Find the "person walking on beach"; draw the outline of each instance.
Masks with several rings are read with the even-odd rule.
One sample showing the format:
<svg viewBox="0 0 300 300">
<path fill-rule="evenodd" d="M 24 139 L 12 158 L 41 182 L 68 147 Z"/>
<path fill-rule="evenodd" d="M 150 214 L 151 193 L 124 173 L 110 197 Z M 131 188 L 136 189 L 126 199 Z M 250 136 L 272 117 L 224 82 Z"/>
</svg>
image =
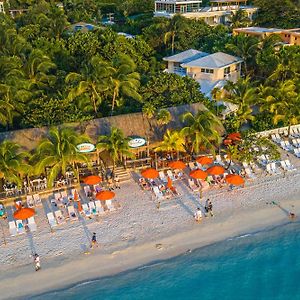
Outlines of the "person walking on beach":
<svg viewBox="0 0 300 300">
<path fill-rule="evenodd" d="M 120 181 L 118 176 L 117 174 L 114 178 L 115 187 L 116 189 L 120 189 Z"/>
<path fill-rule="evenodd" d="M 40 259 L 38 254 L 34 254 L 33 259 L 34 257 L 35 269 L 37 271 L 41 269 Z"/>
<path fill-rule="evenodd" d="M 205 210 L 208 215 L 209 213 L 212 218 L 214 216 L 212 211 L 213 205 L 212 207 L 212 203 L 209 198 L 208 200 L 207 198 L 205 206 Z"/>
<path fill-rule="evenodd" d="M 92 237 L 90 249 L 91 247 L 93 250 L 94 247 L 98 247 L 97 238 L 96 237 L 96 233 L 94 232 Z"/>
<path fill-rule="evenodd" d="M 196 213 L 195 212 L 194 217 L 196 221 L 196 222 L 200 222 L 202 219 L 202 213 L 200 208 L 198 206 Z"/>
</svg>

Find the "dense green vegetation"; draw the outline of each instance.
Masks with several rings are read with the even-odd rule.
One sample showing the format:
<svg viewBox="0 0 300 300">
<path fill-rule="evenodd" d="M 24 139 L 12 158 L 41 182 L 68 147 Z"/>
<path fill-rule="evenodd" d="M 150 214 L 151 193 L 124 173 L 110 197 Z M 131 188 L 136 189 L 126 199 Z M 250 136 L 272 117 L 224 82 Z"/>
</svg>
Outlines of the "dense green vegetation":
<svg viewBox="0 0 300 300">
<path fill-rule="evenodd" d="M 237 111 L 226 118 L 225 125 L 228 130 L 239 130 L 246 122 L 258 130 L 275 126 L 291 125 L 299 121 L 299 111 L 293 107 L 299 107 L 300 46 L 284 47 L 278 45 L 278 38 L 272 36 L 262 41 L 252 37 L 239 36 L 234 37 L 230 34 L 233 27 L 250 25 L 249 19 L 240 11 L 230 17 L 230 26 L 226 27 L 222 25 L 211 27 L 203 22 L 176 16 L 172 19 L 152 18 L 153 1 L 117 0 L 85 1 L 87 0 L 64 1 L 64 10 L 57 6 L 55 2 L 28 0 L 16 0 L 9 3 L 13 8 L 27 8 L 27 12 L 12 19 L 7 15 L 0 15 L 0 122 L 3 130 L 28 127 L 60 124 L 66 122 L 81 121 L 103 116 L 140 111 L 145 113 L 170 106 L 196 102 L 203 102 L 212 112 L 221 113 L 199 90 L 199 84 L 192 79 L 162 72 L 164 68 L 161 58 L 174 52 L 193 48 L 209 52 L 222 51 L 239 56 L 244 59 L 243 72 L 246 77 L 235 84 L 227 84 L 227 94 L 214 91 L 216 99 L 231 102 L 237 105 Z M 299 25 L 299 2 L 290 0 L 285 0 L 284 15 L 281 10 L 283 6 L 281 1 L 273 1 L 271 10 L 269 1 L 257 0 L 253 3 L 261 8 L 254 23 L 259 25 L 289 27 Z M 97 25 L 93 31 L 74 31 L 69 25 L 79 21 L 86 21 Z M 116 24 L 106 28 L 100 23 L 107 13 L 114 13 Z M 130 39 L 117 34 L 118 31 L 136 34 L 135 38 Z"/>
</svg>

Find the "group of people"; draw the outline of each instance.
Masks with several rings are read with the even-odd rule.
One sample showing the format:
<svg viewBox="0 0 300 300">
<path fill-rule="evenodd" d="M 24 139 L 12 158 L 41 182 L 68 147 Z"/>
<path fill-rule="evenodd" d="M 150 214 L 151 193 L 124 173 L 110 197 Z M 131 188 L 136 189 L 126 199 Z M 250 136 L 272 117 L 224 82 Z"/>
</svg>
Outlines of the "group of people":
<svg viewBox="0 0 300 300">
<path fill-rule="evenodd" d="M 205 208 L 205 217 L 209 216 L 213 217 L 214 215 L 212 211 L 213 207 L 212 203 L 210 199 L 207 199 L 205 205 L 204 210 Z M 198 207 L 196 213 L 195 212 L 194 217 L 196 221 L 196 222 L 200 222 L 202 219 L 202 212 L 200 207 Z"/>
</svg>

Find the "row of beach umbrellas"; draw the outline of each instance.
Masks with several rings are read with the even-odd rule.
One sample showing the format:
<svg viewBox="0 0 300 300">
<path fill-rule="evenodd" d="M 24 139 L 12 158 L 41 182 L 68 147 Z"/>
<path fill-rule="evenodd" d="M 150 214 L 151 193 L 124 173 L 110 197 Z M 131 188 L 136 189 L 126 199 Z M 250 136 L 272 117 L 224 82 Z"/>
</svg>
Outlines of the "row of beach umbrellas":
<svg viewBox="0 0 300 300">
<path fill-rule="evenodd" d="M 225 169 L 221 166 L 219 165 L 215 165 L 210 167 L 205 171 L 204 171 L 200 169 L 192 170 L 189 175 L 193 178 L 196 179 L 200 179 L 205 180 L 208 176 L 209 175 L 221 175 L 225 173 Z M 236 174 L 229 174 L 225 177 L 225 181 L 229 184 L 236 185 L 243 185 L 245 181 L 244 180 L 240 175 Z M 141 174 L 144 178 L 153 179 L 157 178 L 159 175 L 158 171 L 152 168 L 149 168 L 142 171 Z M 186 168 L 186 164 L 184 162 L 177 160 L 179 161 L 173 161 L 169 163 L 169 167 L 173 169 L 177 169 L 182 170 Z M 202 157 L 197 158 L 197 163 L 198 162 L 202 165 L 208 165 L 213 163 L 213 162 L 212 158 L 206 156 L 202 156 Z"/>
</svg>

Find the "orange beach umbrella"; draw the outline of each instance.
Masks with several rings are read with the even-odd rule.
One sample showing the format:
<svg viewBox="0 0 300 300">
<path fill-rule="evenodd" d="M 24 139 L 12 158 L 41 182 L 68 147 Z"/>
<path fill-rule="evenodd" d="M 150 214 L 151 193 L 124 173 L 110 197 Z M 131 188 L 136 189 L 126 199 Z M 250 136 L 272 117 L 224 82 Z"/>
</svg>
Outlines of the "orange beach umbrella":
<svg viewBox="0 0 300 300">
<path fill-rule="evenodd" d="M 77 200 L 77 208 L 79 212 L 83 211 L 82 205 L 80 200 Z"/>
<path fill-rule="evenodd" d="M 14 212 L 14 218 L 20 220 L 24 220 L 29 218 L 35 215 L 35 210 L 31 208 L 22 208 Z"/>
<path fill-rule="evenodd" d="M 74 201 L 78 201 L 79 200 L 79 196 L 77 190 L 75 190 L 74 193 Z"/>
<path fill-rule="evenodd" d="M 225 170 L 222 166 L 216 165 L 214 166 L 213 166 L 209 168 L 206 170 L 209 174 L 214 175 L 219 175 L 224 174 Z"/>
<path fill-rule="evenodd" d="M 109 200 L 115 197 L 115 193 L 111 191 L 107 190 L 103 191 L 101 191 L 96 194 L 96 199 L 103 201 Z"/>
<path fill-rule="evenodd" d="M 228 184 L 237 185 L 242 185 L 246 182 L 245 181 L 240 175 L 234 174 L 230 174 L 226 176 L 225 180 Z"/>
<path fill-rule="evenodd" d="M 143 170 L 141 173 L 141 174 L 144 178 L 153 179 L 157 178 L 159 175 L 158 171 L 152 168 L 150 168 Z"/>
<path fill-rule="evenodd" d="M 100 183 L 102 180 L 102 178 L 98 176 L 94 175 L 91 175 L 85 178 L 84 179 L 84 183 L 90 185 L 94 185 Z"/>
<path fill-rule="evenodd" d="M 199 169 L 195 169 L 197 170 L 194 170 L 190 172 L 190 176 L 195 179 L 203 179 L 203 180 L 207 178 L 208 174 L 206 172 Z"/>
<path fill-rule="evenodd" d="M 182 170 L 182 169 L 186 168 L 186 164 L 184 162 L 177 160 L 179 161 L 173 161 L 168 164 L 170 168 L 171 167 L 173 169 L 178 169 Z"/>
<path fill-rule="evenodd" d="M 207 165 L 212 163 L 213 161 L 214 160 L 210 157 L 204 156 L 200 157 L 199 157 L 195 160 L 202 165 Z"/>
</svg>

